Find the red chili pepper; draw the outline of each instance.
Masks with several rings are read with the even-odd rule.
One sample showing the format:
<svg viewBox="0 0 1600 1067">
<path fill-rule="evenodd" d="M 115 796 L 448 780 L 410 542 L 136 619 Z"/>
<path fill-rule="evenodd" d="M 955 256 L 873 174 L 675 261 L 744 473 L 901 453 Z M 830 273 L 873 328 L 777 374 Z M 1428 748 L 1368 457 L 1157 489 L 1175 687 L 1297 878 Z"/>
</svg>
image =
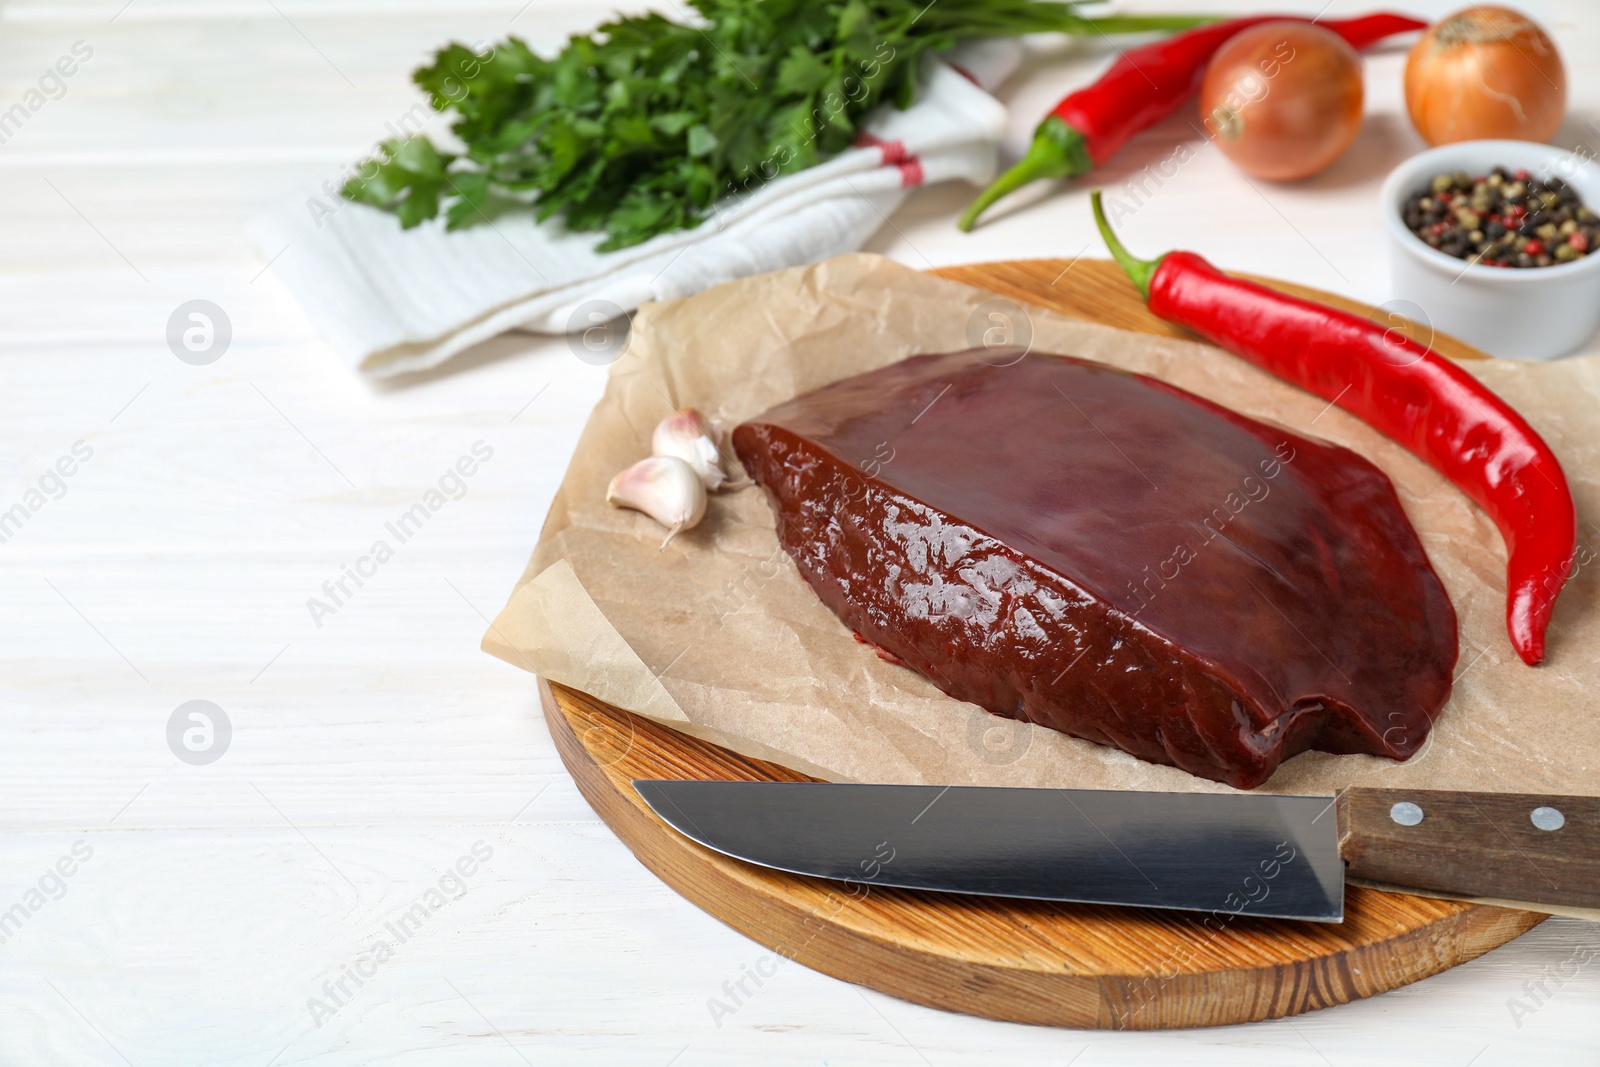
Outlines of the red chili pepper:
<svg viewBox="0 0 1600 1067">
<path fill-rule="evenodd" d="M 968 207 L 957 225 L 964 231 L 970 230 L 980 214 L 1001 197 L 1036 179 L 1079 177 L 1110 157 L 1133 135 L 1165 117 L 1196 92 L 1214 53 L 1231 37 L 1249 27 L 1272 21 L 1313 22 L 1296 16 L 1268 15 L 1240 18 L 1196 28 L 1124 53 L 1096 82 L 1065 97 L 1038 127 L 1027 155 L 992 184 Z M 1397 14 L 1378 13 L 1358 18 L 1317 22 L 1340 36 L 1358 50 L 1399 33 L 1427 29 L 1428 23 Z"/>
<path fill-rule="evenodd" d="M 1134 259 L 1112 233 L 1097 190 L 1091 195 L 1095 218 L 1113 257 L 1134 282 L 1156 316 L 1189 328 L 1213 343 L 1349 411 L 1426 461 L 1486 511 L 1500 530 L 1508 550 L 1507 625 L 1512 644 L 1527 664 L 1538 664 L 1544 656 L 1544 636 L 1557 596 L 1575 560 L 1576 510 L 1566 478 L 1552 450 L 1516 411 L 1455 363 L 1392 328 L 1334 308 L 1293 297 L 1224 273 L 1194 253 L 1174 250 L 1153 261 Z"/>
</svg>

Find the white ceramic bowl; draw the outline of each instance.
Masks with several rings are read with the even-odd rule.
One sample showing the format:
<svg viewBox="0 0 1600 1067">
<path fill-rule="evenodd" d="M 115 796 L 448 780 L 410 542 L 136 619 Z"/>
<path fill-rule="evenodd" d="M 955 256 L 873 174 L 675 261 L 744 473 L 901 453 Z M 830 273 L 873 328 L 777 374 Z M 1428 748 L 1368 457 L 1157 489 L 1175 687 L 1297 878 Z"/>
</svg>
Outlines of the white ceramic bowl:
<svg viewBox="0 0 1600 1067">
<path fill-rule="evenodd" d="M 1401 214 L 1405 199 L 1426 187 L 1436 174 L 1464 171 L 1476 177 L 1500 166 L 1512 171 L 1523 169 L 1542 179 L 1559 176 L 1576 190 L 1587 207 L 1600 212 L 1600 166 L 1570 151 L 1536 143 L 1505 140 L 1480 140 L 1443 145 L 1420 153 L 1396 167 L 1384 183 L 1379 201 L 1391 247 L 1391 290 L 1396 298 L 1416 305 L 1397 309 L 1411 318 L 1425 317 L 1427 326 L 1459 338 L 1494 356 L 1550 360 L 1578 349 L 1600 326 L 1600 253 L 1593 253 L 1571 263 L 1523 269 L 1473 265 L 1435 249 L 1407 230 Z"/>
</svg>

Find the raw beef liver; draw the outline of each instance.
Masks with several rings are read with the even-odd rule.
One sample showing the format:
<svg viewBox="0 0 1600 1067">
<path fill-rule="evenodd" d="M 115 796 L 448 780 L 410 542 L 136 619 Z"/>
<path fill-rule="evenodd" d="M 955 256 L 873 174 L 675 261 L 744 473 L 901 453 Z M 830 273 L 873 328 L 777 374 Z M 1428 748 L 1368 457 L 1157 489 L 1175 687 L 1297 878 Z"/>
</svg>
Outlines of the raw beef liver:
<svg viewBox="0 0 1600 1067">
<path fill-rule="evenodd" d="M 735 428 L 737 454 L 776 508 L 778 537 L 807 582 L 851 630 L 958 699 L 1241 788 L 1259 786 L 1286 757 L 1308 749 L 1404 758 L 1419 750 L 1449 692 L 1457 651 L 1455 614 L 1386 475 L 1349 451 L 1241 415 L 1153 379 L 1070 357 L 989 352 L 918 356 L 801 396 Z"/>
</svg>

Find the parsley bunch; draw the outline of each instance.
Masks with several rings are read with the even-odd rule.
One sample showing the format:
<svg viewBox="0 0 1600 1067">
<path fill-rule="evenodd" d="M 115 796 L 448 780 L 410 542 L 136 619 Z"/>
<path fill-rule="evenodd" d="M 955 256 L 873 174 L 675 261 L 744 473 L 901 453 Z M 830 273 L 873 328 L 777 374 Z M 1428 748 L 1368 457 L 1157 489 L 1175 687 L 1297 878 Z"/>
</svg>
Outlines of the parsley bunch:
<svg viewBox="0 0 1600 1067">
<path fill-rule="evenodd" d="M 851 145 L 863 117 L 884 101 L 906 108 L 913 100 L 920 57 L 968 38 L 1054 31 L 1082 33 L 1180 29 L 1210 20 L 1184 17 L 1082 17 L 1075 3 L 1021 0 L 689 0 L 700 19 L 692 26 L 651 14 L 617 19 L 569 40 L 556 56 L 543 59 L 515 37 L 480 52 L 451 43 L 412 76 L 438 111 L 454 109 L 459 151 L 444 151 L 422 136 L 386 141 L 342 189 L 347 198 L 393 211 L 406 229 L 444 212 L 452 230 L 510 210 L 533 210 L 541 221 L 559 213 L 571 231 L 605 231 L 602 252 L 630 246 L 662 233 L 699 226 L 720 198 L 807 167 Z"/>
</svg>

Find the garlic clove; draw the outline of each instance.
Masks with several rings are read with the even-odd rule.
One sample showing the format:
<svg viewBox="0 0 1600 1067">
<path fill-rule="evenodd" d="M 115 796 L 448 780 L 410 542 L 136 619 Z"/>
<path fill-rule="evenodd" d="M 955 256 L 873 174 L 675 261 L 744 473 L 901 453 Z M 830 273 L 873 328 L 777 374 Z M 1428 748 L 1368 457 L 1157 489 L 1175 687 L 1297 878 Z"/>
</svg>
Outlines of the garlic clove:
<svg viewBox="0 0 1600 1067">
<path fill-rule="evenodd" d="M 668 528 L 667 536 L 661 545 L 662 550 L 680 532 L 697 524 L 704 516 L 707 498 L 705 484 L 688 462 L 673 456 L 653 456 L 635 463 L 616 475 L 608 486 L 606 498 L 611 505 L 641 511 Z"/>
<path fill-rule="evenodd" d="M 664 418 L 656 427 L 652 436 L 652 453 L 656 456 L 671 456 L 683 460 L 694 470 L 709 491 L 716 491 L 729 480 L 718 445 L 721 435 L 720 423 L 708 420 L 694 408 L 685 407 Z"/>
</svg>

